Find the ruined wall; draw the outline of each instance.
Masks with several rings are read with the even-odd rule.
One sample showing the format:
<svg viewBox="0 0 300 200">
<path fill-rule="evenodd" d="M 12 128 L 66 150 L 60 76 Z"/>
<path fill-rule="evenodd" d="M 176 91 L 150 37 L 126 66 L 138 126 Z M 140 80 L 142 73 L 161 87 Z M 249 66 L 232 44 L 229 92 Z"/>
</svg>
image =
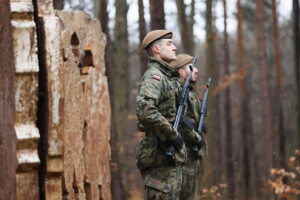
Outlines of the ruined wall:
<svg viewBox="0 0 300 200">
<path fill-rule="evenodd" d="M 64 174 L 65 178 L 65 190 L 71 192 L 75 186 L 75 193 L 80 196 L 84 189 L 87 199 L 110 199 L 110 181 L 110 172 L 108 163 L 110 156 L 109 138 L 110 116 L 109 98 L 108 91 L 107 80 L 104 74 L 105 70 L 104 65 L 104 48 L 106 43 L 104 34 L 100 32 L 101 28 L 99 22 L 90 18 L 90 16 L 82 12 L 63 12 L 56 13 L 59 18 L 63 28 L 62 33 L 62 46 L 64 63 L 63 64 L 65 104 L 64 121 L 65 155 L 64 164 L 65 170 Z M 78 134 L 78 138 L 73 136 Z M 77 158 L 76 162 L 73 161 Z"/>
<path fill-rule="evenodd" d="M 16 175 L 16 191 L 17 199 L 38 199 L 39 195 L 38 178 L 38 169 L 40 161 L 38 155 L 38 145 L 40 134 L 36 126 L 37 100 L 38 102 L 38 76 L 39 68 L 37 56 L 37 47 L 36 26 L 34 22 L 33 12 L 34 12 L 32 1 L 22 1 L 12 0 L 11 2 L 13 37 L 13 42 L 15 69 L 15 119 L 14 123 L 17 140 L 16 144 L 17 162 L 18 163 Z"/>
<path fill-rule="evenodd" d="M 104 50 L 106 43 L 106 38 L 101 29 L 100 23 L 85 13 L 72 11 L 53 11 L 51 0 L 28 1 L 11 0 L 11 7 L 13 14 L 12 20 L 16 69 L 15 94 L 16 109 L 15 116 L 15 128 L 17 139 L 16 145 L 17 153 L 16 193 L 17 199 L 36 199 L 59 200 L 84 199 L 88 200 L 111 199 L 110 184 L 110 148 L 109 144 L 110 136 L 110 120 L 111 116 L 107 80 L 105 75 L 104 56 Z"/>
</svg>

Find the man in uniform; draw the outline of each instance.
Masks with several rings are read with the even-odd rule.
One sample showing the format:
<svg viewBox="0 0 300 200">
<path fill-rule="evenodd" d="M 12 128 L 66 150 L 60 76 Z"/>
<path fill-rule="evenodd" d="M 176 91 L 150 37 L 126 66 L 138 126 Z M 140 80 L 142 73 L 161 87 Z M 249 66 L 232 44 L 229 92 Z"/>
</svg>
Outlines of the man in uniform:
<svg viewBox="0 0 300 200">
<path fill-rule="evenodd" d="M 186 107 L 181 125 L 181 132 L 184 142 L 186 146 L 188 155 L 188 159 L 187 163 L 183 168 L 183 177 L 181 191 L 180 196 L 180 200 L 194 200 L 196 195 L 197 187 L 197 181 L 199 173 L 199 168 L 201 163 L 202 156 L 206 155 L 206 146 L 205 139 L 200 136 L 196 131 L 198 127 L 200 112 L 201 103 L 197 95 L 194 90 L 195 85 L 197 77 L 198 69 L 194 67 L 192 72 L 191 83 L 190 81 L 188 101 Z M 190 65 L 192 61 L 193 57 L 187 54 L 179 54 L 176 59 L 170 63 L 171 66 L 177 69 L 180 76 L 177 83 L 181 89 L 186 79 L 190 73 Z"/>
<path fill-rule="evenodd" d="M 178 132 L 172 125 L 175 119 L 176 113 L 176 99 L 178 96 L 179 88 L 177 87 L 176 80 L 179 76 L 177 70 L 170 66 L 169 63 L 176 59 L 176 48 L 172 41 L 172 32 L 165 30 L 155 30 L 148 33 L 142 42 L 141 49 L 146 50 L 149 56 L 149 60 L 147 65 L 147 69 L 142 78 L 138 91 L 136 102 L 136 109 L 138 121 L 138 128 L 146 133 L 140 144 L 137 154 L 137 167 L 139 168 L 144 179 L 145 189 L 145 199 L 150 200 L 179 200 L 182 178 L 182 166 L 186 163 L 187 157 L 186 149 L 182 139 Z"/>
</svg>

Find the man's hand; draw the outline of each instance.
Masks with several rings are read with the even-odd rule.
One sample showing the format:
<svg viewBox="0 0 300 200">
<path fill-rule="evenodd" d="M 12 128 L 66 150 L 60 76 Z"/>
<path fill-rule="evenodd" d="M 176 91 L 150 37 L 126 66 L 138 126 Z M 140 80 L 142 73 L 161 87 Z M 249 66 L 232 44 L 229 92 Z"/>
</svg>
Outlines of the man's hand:
<svg viewBox="0 0 300 200">
<path fill-rule="evenodd" d="M 175 140 L 172 142 L 174 146 L 177 150 L 180 150 L 183 146 L 183 141 L 182 137 L 178 134 Z"/>
</svg>

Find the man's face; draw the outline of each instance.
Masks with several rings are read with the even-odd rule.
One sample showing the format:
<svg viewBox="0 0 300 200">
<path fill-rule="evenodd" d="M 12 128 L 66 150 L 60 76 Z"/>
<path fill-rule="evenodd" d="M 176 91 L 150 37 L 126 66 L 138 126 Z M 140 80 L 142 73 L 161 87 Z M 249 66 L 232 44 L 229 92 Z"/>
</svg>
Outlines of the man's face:
<svg viewBox="0 0 300 200">
<path fill-rule="evenodd" d="M 191 63 L 187 64 L 178 71 L 180 75 L 181 78 L 185 80 L 189 75 L 190 73 L 190 64 Z M 192 73 L 191 81 L 196 82 L 197 78 L 198 69 L 195 67 L 194 66 Z"/>
<path fill-rule="evenodd" d="M 175 45 L 173 44 L 172 39 L 161 39 L 158 43 L 158 44 L 153 47 L 155 50 L 160 59 L 168 63 L 176 59 L 176 51 L 177 49 Z"/>
<path fill-rule="evenodd" d="M 197 70 L 196 65 L 193 69 L 192 76 L 191 80 L 194 82 L 196 82 L 197 78 L 198 68 Z"/>
</svg>

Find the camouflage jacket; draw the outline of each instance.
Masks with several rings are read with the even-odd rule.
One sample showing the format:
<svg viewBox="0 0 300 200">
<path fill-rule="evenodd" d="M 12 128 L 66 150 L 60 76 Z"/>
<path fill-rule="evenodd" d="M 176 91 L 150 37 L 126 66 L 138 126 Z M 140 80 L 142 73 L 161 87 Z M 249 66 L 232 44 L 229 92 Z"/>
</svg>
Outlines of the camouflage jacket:
<svg viewBox="0 0 300 200">
<path fill-rule="evenodd" d="M 147 71 L 143 75 L 136 99 L 136 110 L 138 121 L 138 127 L 146 132 L 146 138 L 143 139 L 140 145 L 137 157 L 137 163 L 139 168 L 143 168 L 142 164 L 138 164 L 143 162 L 143 159 L 150 159 L 147 157 L 153 157 L 148 161 L 152 164 L 147 164 L 148 168 L 152 165 L 159 166 L 164 165 L 164 152 L 160 147 L 162 143 L 160 142 L 173 142 L 178 135 L 178 132 L 174 129 L 172 125 L 175 119 L 177 110 L 176 105 L 176 98 L 178 97 L 179 89 L 176 80 L 179 76 L 177 71 L 166 63 L 151 57 L 150 58 Z M 187 155 L 185 146 L 179 151 L 175 150 L 175 162 L 178 164 L 184 164 L 187 159 Z"/>
<path fill-rule="evenodd" d="M 201 139 L 198 133 L 196 132 L 199 124 L 200 113 L 201 105 L 201 101 L 194 90 L 196 84 L 191 82 L 190 84 L 188 101 L 186 107 L 184 114 L 184 116 L 188 118 L 189 122 L 189 126 L 185 126 L 183 122 L 181 126 L 181 131 L 184 141 L 185 142 L 188 154 L 188 159 L 189 161 L 195 159 L 192 155 L 192 150 L 193 146 L 199 143 Z M 200 156 L 204 156 L 207 154 L 207 150 L 206 141 L 205 144 L 198 153 Z M 184 83 L 180 78 L 177 83 L 182 86 Z"/>
</svg>

